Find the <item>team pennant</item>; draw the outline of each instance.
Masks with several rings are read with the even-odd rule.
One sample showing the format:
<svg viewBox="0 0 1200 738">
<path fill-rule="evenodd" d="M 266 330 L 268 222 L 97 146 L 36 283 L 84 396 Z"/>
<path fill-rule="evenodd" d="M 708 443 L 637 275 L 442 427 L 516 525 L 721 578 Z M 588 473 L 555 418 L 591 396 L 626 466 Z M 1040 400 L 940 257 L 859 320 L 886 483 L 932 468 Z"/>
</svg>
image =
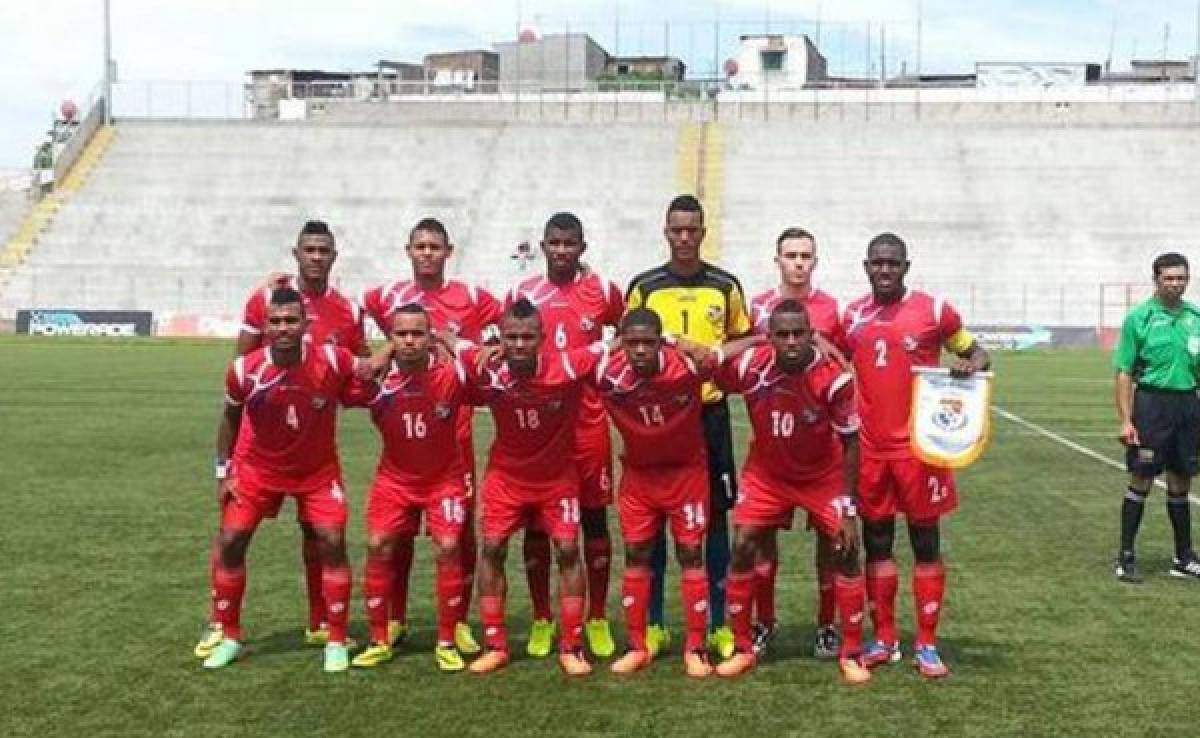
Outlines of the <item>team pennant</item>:
<svg viewBox="0 0 1200 738">
<path fill-rule="evenodd" d="M 912 411 L 910 418 L 910 437 L 914 453 L 925 463 L 944 468 L 961 469 L 973 464 L 985 450 L 990 434 L 990 405 L 992 378 L 992 372 L 978 372 L 967 378 L 953 378 L 947 368 L 925 368 L 915 367 L 914 373 Z"/>
</svg>

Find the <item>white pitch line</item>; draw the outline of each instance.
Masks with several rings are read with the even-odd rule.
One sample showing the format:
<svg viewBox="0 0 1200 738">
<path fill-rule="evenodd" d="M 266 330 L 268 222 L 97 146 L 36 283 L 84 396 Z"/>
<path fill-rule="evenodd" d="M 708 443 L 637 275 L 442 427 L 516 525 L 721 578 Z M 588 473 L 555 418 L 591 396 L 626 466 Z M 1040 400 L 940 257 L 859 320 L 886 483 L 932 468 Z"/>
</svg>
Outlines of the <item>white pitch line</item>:
<svg viewBox="0 0 1200 738">
<path fill-rule="evenodd" d="M 997 406 L 993 406 L 993 411 L 998 415 L 1012 422 L 1058 443 L 1070 449 L 1118 470 L 1125 471 L 1125 465 L 1100 453 L 1079 444 L 1052 431 L 1018 416 Z M 1166 484 L 1160 480 L 1156 479 L 1154 485 L 1166 490 Z M 1200 505 L 1200 500 L 1193 496 L 1188 496 L 1193 504 Z"/>
</svg>

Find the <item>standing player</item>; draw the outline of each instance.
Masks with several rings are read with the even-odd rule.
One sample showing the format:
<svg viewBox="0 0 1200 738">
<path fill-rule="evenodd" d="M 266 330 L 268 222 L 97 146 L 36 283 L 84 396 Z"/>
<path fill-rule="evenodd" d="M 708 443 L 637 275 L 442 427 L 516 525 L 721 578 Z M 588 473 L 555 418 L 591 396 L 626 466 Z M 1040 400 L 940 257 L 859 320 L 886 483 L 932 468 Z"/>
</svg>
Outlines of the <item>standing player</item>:
<svg viewBox="0 0 1200 738">
<path fill-rule="evenodd" d="M 334 236 L 326 223 L 314 220 L 306 222 L 300 232 L 293 253 L 297 267 L 296 274 L 268 280 L 271 284 L 254 292 L 246 302 L 237 343 L 237 355 L 245 355 L 265 345 L 266 318 L 272 289 L 282 286 L 293 286 L 302 296 L 308 323 L 305 339 L 313 347 L 329 344 L 344 347 L 357 356 L 366 356 L 368 352 L 363 327 L 361 311 L 356 303 L 340 294 L 330 283 L 331 270 L 338 256 Z M 308 609 L 308 622 L 304 636 L 307 645 L 320 646 L 328 642 L 328 628 L 322 619 L 326 610 L 322 597 L 322 583 L 320 543 L 311 526 L 300 520 Z M 252 428 L 243 428 L 239 435 L 239 444 L 248 445 L 252 439 Z"/>
<path fill-rule="evenodd" d="M 412 302 L 394 311 L 390 336 L 393 362 L 380 384 L 357 385 L 349 404 L 367 408 L 383 439 L 383 449 L 367 502 L 368 547 L 364 581 L 364 596 L 372 643 L 351 662 L 355 667 L 372 668 L 392 659 L 393 649 L 389 631 L 390 602 L 394 571 L 393 554 L 400 541 L 412 547 L 423 514 L 436 551 L 437 641 L 434 658 L 440 670 L 453 673 L 466 667 L 454 643 L 454 629 L 460 618 L 463 580 L 460 546 L 468 501 L 455 423 L 462 406 L 469 406 L 466 373 L 459 360 L 437 361 L 432 351 L 433 341 L 429 318 L 424 308 Z"/>
<path fill-rule="evenodd" d="M 347 512 L 335 437 L 338 400 L 353 378 L 357 360 L 347 350 L 330 345 L 308 346 L 303 339 L 307 325 L 301 293 L 289 288 L 274 289 L 267 307 L 265 335 L 267 346 L 235 359 L 226 373 L 226 398 L 217 433 L 216 456 L 217 499 L 221 515 L 212 574 L 212 613 L 217 626 L 201 640 L 194 651 L 211 670 L 229 665 L 240 655 L 242 638 L 240 615 L 246 580 L 245 555 L 255 529 L 264 517 L 274 517 L 286 495 L 296 497 L 299 519 L 314 531 L 321 560 L 322 592 L 329 634 L 324 653 L 324 670 L 331 673 L 348 669 L 346 636 L 351 580 L 344 535 Z M 253 434 L 250 443 L 235 446 L 243 418 Z"/>
<path fill-rule="evenodd" d="M 750 334 L 752 328 L 740 284 L 734 276 L 700 259 L 700 247 L 705 235 L 703 207 L 692 195 L 679 195 L 668 206 L 663 234 L 669 243 L 670 257 L 666 264 L 634 277 L 626 294 L 628 309 L 644 306 L 658 314 L 667 333 L 683 337 L 701 346 L 716 347 L 728 339 Z M 710 383 L 705 386 L 702 418 L 708 463 L 711 505 L 705 548 L 709 587 L 710 643 L 724 659 L 734 651 L 733 634 L 724 622 L 725 610 L 724 580 L 729 562 L 729 548 L 727 514 L 737 497 L 729 408 L 721 392 Z M 666 550 L 665 538 L 660 537 L 653 554 L 654 587 L 651 599 L 646 646 L 652 655 L 669 646 L 669 631 L 662 625 Z"/>
<path fill-rule="evenodd" d="M 1173 532 L 1175 553 L 1171 576 L 1200 578 L 1200 563 L 1193 552 L 1189 495 L 1192 477 L 1197 473 L 1197 449 L 1200 444 L 1200 400 L 1196 396 L 1198 364 L 1200 360 L 1200 309 L 1183 298 L 1189 279 L 1188 261 L 1179 253 L 1165 253 L 1153 261 L 1154 295 L 1133 309 L 1124 320 L 1119 342 L 1112 358 L 1117 377 L 1115 395 L 1120 425 L 1120 439 L 1126 446 L 1126 462 L 1131 478 L 1121 507 L 1121 546 L 1114 569 L 1119 580 L 1136 583 L 1141 581 L 1134 553 L 1134 543 L 1143 513 L 1145 501 L 1156 477 L 1166 471 L 1167 491 L 1166 507 Z"/>
<path fill-rule="evenodd" d="M 478 401 L 489 406 L 496 430 L 482 490 L 482 553 L 480 565 L 480 608 L 487 650 L 469 666 L 472 673 L 491 673 L 509 663 L 505 616 L 506 577 L 504 567 L 509 537 L 532 522 L 551 536 L 559 569 L 560 624 L 559 664 L 567 676 L 582 676 L 592 673 L 582 645 L 584 606 L 584 583 L 578 540 L 580 512 L 578 468 L 571 461 L 583 379 L 592 372 L 607 353 L 602 346 L 565 352 L 543 349 L 542 325 L 536 308 L 523 298 L 507 308 L 501 321 L 502 358 L 482 363 L 476 350 L 467 350 L 466 359 Z"/>
<path fill-rule="evenodd" d="M 939 518 L 957 509 L 957 495 L 951 471 L 922 463 L 911 450 L 909 428 L 914 367 L 938 366 L 943 347 L 958 357 L 949 365 L 953 375 L 966 376 L 989 367 L 989 355 L 965 329 L 957 312 L 941 299 L 905 288 L 904 279 L 910 267 L 905 242 L 892 233 L 883 233 L 870 240 L 864 265 L 872 292 L 847 306 L 843 326 L 856 375 L 860 403 L 862 455 L 860 489 L 867 568 L 866 587 L 877 639 L 864 651 L 864 662 L 870 667 L 902 659 L 895 627 L 894 610 L 898 579 L 893 553 L 895 515 L 905 514 L 915 560 L 912 583 L 917 614 L 915 660 L 922 677 L 943 678 L 948 672 L 938 653 L 935 638 L 945 590 L 945 573 L 940 552 Z"/>
<path fill-rule="evenodd" d="M 410 232 L 406 250 L 412 266 L 412 278 L 396 280 L 369 290 L 362 297 L 363 308 L 385 335 L 390 333 L 391 315 L 404 304 L 415 303 L 424 307 L 435 331 L 449 333 L 473 342 L 480 342 L 485 331 L 499 320 L 501 305 L 490 293 L 446 276 L 446 265 L 454 249 L 444 225 L 436 219 L 426 218 L 419 221 Z M 469 497 L 460 548 L 463 574 L 463 592 L 460 617 L 455 629 L 455 644 L 462 653 L 475 654 L 480 650 L 465 620 L 469 611 L 476 561 L 476 542 L 474 528 L 474 496 L 475 460 L 472 439 L 472 410 L 465 406 L 457 415 L 457 436 L 461 451 L 462 469 Z M 389 626 L 393 642 L 407 636 L 407 594 L 413 555 L 412 539 L 401 539 L 394 550 L 395 576 L 391 603 L 393 623 Z"/>
<path fill-rule="evenodd" d="M 546 260 L 546 273 L 524 279 L 509 293 L 508 304 L 524 298 L 536 307 L 554 349 L 561 351 L 585 348 L 601 339 L 605 327 L 617 327 L 625 305 L 618 287 L 582 266 L 581 258 L 587 247 L 580 220 L 572 213 L 557 213 L 546 222 L 541 248 Z M 612 460 L 608 421 L 602 402 L 590 386 L 584 387 L 575 434 L 574 457 L 580 480 L 581 525 L 584 539 L 584 561 L 589 601 L 584 633 L 592 653 L 604 659 L 612 655 L 615 649 L 605 609 L 610 576 L 611 544 L 607 523 L 607 508 L 612 502 Z M 552 649 L 553 623 L 550 618 L 550 542 L 544 532 L 530 528 L 525 532 L 524 555 L 534 614 L 527 650 L 533 656 L 546 657 Z"/>
<path fill-rule="evenodd" d="M 806 510 L 820 537 L 827 540 L 838 570 L 833 587 L 845 634 L 838 660 L 844 679 L 850 684 L 864 684 L 871 676 L 861 661 L 864 585 L 859 562 L 856 512 L 859 453 L 857 433 L 859 426 L 852 375 L 842 365 L 821 354 L 812 342 L 813 333 L 804 304 L 788 298 L 777 305 L 768 316 L 769 345 L 758 347 L 724 363 L 717 375 L 718 385 L 728 392 L 743 394 L 754 433 L 741 481 L 742 496 L 734 511 L 735 541 L 729 579 L 729 610 L 738 652 L 716 668 L 721 676 L 738 676 L 755 667 L 751 625 L 756 560 L 761 546 L 773 537 L 777 527 L 788 524 L 796 507 Z"/>
<path fill-rule="evenodd" d="M 814 235 L 803 229 L 792 227 L 784 230 L 777 239 L 775 262 L 779 269 L 780 285 L 752 298 L 750 306 L 755 331 L 767 335 L 769 318 L 777 306 L 784 300 L 795 300 L 805 307 L 810 325 L 820 350 L 835 362 L 846 363 L 838 348 L 843 344 L 839 307 L 836 299 L 812 285 L 812 277 L 818 262 Z M 756 653 L 763 651 L 776 633 L 775 594 L 778 565 L 777 529 L 763 531 L 757 547 L 758 559 L 755 565 L 755 608 L 754 644 Z M 834 622 L 836 600 L 834 588 L 837 564 L 832 538 L 817 533 L 816 564 L 818 587 L 817 627 L 814 644 L 814 657 L 821 659 L 835 659 L 839 652 L 839 637 Z M 788 516 L 782 527 L 790 529 L 792 520 Z"/>
</svg>

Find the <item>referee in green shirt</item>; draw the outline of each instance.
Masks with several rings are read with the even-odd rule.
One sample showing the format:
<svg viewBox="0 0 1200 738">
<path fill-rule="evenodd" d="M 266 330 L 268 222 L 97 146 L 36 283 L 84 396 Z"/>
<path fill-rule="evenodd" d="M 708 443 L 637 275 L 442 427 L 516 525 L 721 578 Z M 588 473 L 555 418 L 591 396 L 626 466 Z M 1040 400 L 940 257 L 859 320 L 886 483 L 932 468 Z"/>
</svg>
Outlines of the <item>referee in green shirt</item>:
<svg viewBox="0 0 1200 738">
<path fill-rule="evenodd" d="M 1113 359 L 1116 376 L 1115 398 L 1121 428 L 1119 437 L 1126 447 L 1126 466 L 1132 476 L 1122 504 L 1120 549 L 1114 569 L 1119 581 L 1142 582 L 1134 554 L 1134 541 L 1154 479 L 1165 471 L 1167 486 L 1167 510 L 1174 534 L 1175 553 L 1171 576 L 1200 578 L 1200 564 L 1192 549 L 1189 498 L 1191 479 L 1197 472 L 1197 456 L 1200 445 L 1200 398 L 1197 394 L 1197 375 L 1200 368 L 1200 309 L 1182 298 L 1189 281 L 1189 265 L 1184 255 L 1166 252 L 1153 260 L 1154 296 L 1134 308 L 1125 318 Z"/>
</svg>

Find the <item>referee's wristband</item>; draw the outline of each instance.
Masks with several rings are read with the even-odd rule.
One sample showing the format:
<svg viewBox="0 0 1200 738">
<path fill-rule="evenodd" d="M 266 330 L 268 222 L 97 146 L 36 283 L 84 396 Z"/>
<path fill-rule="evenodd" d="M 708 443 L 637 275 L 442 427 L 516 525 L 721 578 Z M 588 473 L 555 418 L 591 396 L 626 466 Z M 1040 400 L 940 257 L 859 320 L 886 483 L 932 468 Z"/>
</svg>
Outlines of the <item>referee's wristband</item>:
<svg viewBox="0 0 1200 738">
<path fill-rule="evenodd" d="M 228 461 L 220 462 L 222 461 L 216 461 L 214 469 L 214 473 L 215 479 L 219 481 L 227 478 L 230 470 L 230 462 Z"/>
</svg>

